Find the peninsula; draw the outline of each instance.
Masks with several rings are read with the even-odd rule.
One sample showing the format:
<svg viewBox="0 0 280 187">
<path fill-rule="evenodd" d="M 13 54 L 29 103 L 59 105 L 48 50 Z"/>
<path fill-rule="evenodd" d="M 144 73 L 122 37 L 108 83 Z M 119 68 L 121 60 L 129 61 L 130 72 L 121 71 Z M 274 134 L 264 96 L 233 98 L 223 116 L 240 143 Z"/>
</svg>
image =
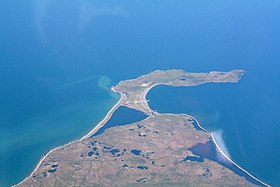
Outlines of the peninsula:
<svg viewBox="0 0 280 187">
<path fill-rule="evenodd" d="M 215 137 L 201 126 L 197 120 L 191 116 L 184 114 L 159 114 L 150 108 L 146 99 L 146 95 L 155 85 L 186 86 L 194 86 L 210 82 L 219 83 L 238 82 L 245 72 L 241 70 L 235 70 L 228 72 L 190 73 L 180 70 L 169 70 L 165 71 L 156 71 L 132 80 L 121 81 L 118 85 L 111 88 L 115 92 L 120 93 L 121 97 L 118 103 L 110 110 L 106 116 L 95 128 L 82 138 L 52 150 L 45 156 L 41 160 L 30 176 L 15 186 L 143 186 L 143 183 L 147 186 L 269 186 L 236 164 L 225 155 L 215 142 Z M 95 135 L 111 118 L 120 107 L 124 107 L 146 113 L 147 117 L 143 120 L 127 124 L 118 124 L 105 130 L 102 134 Z"/>
</svg>

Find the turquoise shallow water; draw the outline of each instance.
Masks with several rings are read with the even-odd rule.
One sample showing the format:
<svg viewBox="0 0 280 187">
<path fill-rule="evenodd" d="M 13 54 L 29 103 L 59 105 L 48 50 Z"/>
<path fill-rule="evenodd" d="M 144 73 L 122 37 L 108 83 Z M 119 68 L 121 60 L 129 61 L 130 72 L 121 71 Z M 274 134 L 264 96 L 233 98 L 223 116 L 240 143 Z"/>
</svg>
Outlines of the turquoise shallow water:
<svg viewBox="0 0 280 187">
<path fill-rule="evenodd" d="M 226 142 L 233 158 L 240 153 L 240 149 L 244 150 L 238 161 L 247 167 L 252 167 L 257 176 L 279 186 L 277 172 L 273 172 L 274 166 L 278 166 L 279 149 L 275 143 L 279 141 L 278 136 L 280 83 L 279 52 L 280 34 L 278 0 L 219 1 L 215 0 L 196 1 L 192 0 L 184 1 L 179 0 L 169 1 L 156 0 L 152 2 L 148 0 L 136 1 L 125 0 L 115 1 L 98 1 L 80 0 L 74 1 L 34 0 L 26 1 L 2 0 L 0 4 L 0 83 L 1 87 L 0 98 L 0 160 L 1 164 L 0 179 L 0 186 L 7 186 L 19 181 L 28 175 L 42 155 L 51 148 L 82 136 L 102 118 L 117 99 L 108 92 L 108 88 L 121 80 L 133 78 L 157 69 L 165 69 L 180 68 L 194 72 L 217 70 L 224 71 L 239 68 L 247 71 L 246 76 L 239 85 L 243 88 L 233 96 L 239 99 L 242 120 L 249 119 L 254 123 L 242 123 L 233 130 L 240 136 L 236 141 L 243 140 L 237 145 L 243 145 L 247 149 L 229 144 L 234 136 L 227 135 Z M 202 118 L 207 119 L 209 129 L 223 129 L 227 123 L 238 118 L 227 118 L 218 113 L 209 113 L 198 109 Z M 232 99 L 223 94 L 220 98 L 222 109 L 228 111 L 239 106 L 223 105 Z M 256 162 L 248 158 L 244 160 L 242 155 L 256 155 Z M 226 123 L 211 123 L 220 115 Z M 256 127 L 255 134 L 248 136 L 251 126 Z M 258 153 L 260 146 L 265 154 Z M 267 160 L 267 164 L 261 163 L 262 159 Z M 244 141 L 244 135 L 250 142 Z M 220 90 L 228 90 L 227 86 Z"/>
<path fill-rule="evenodd" d="M 87 99 L 80 99 L 73 103 L 65 101 L 68 100 L 75 100 L 67 95 L 66 99 L 64 96 L 57 93 L 57 97 L 62 96 L 58 101 L 48 101 L 56 103 L 55 107 L 51 106 L 48 110 L 38 109 L 38 111 L 29 112 L 28 109 L 22 108 L 18 109 L 10 118 L 10 120 L 17 120 L 1 123 L 1 128 L 0 135 L 1 139 L 0 148 L 0 163 L 1 167 L 0 174 L 0 186 L 5 186 L 19 181 L 31 173 L 35 166 L 39 161 L 39 159 L 51 149 L 55 147 L 80 138 L 88 132 L 101 120 L 105 117 L 105 115 L 117 101 L 120 96 L 116 95 L 113 97 L 96 86 L 93 91 L 100 93 L 78 94 L 76 92 L 74 98 L 82 96 L 87 97 Z M 29 107 L 37 107 L 37 104 L 30 103 L 26 101 L 20 101 Z M 90 92 L 91 88 L 82 84 L 79 89 L 84 89 Z M 21 110 L 28 113 L 31 116 L 21 115 Z M 70 92 L 75 91 L 75 86 L 72 88 L 65 89 Z M 90 86 L 94 85 L 94 81 L 91 81 Z M 32 97 L 38 97 L 36 94 Z M 14 109 L 12 105 L 10 110 Z"/>
</svg>

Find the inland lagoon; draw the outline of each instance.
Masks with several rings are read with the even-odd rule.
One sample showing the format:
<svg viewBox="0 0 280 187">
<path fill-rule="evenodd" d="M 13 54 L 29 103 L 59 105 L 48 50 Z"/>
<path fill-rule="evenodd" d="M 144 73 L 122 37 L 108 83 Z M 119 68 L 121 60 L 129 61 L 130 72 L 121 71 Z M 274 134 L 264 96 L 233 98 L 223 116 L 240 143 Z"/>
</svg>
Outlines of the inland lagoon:
<svg viewBox="0 0 280 187">
<path fill-rule="evenodd" d="M 278 157 L 274 157 L 279 151 L 277 143 L 273 142 L 267 143 L 272 137 L 276 137 L 278 133 L 274 130 L 275 126 L 277 117 L 272 115 L 270 112 L 266 112 L 267 108 L 263 108 L 256 98 L 256 96 L 251 97 L 254 92 L 250 86 L 251 85 L 249 75 L 245 75 L 241 81 L 237 84 L 207 84 L 194 87 L 180 87 L 158 86 L 152 89 L 146 97 L 150 100 L 149 104 L 151 108 L 161 113 L 185 113 L 194 116 L 204 128 L 213 133 L 217 137 L 219 145 L 222 149 L 232 160 L 258 178 L 266 182 L 271 180 L 277 182 L 277 173 L 274 172 L 279 165 Z M 268 124 L 268 117 L 271 116 L 269 126 L 274 128 L 268 128 L 263 124 Z M 276 111 L 276 108 L 271 108 L 271 110 Z M 270 106 L 277 107 L 271 103 Z M 196 122 L 193 126 L 197 127 Z"/>
<path fill-rule="evenodd" d="M 145 119 L 148 116 L 144 113 L 127 107 L 121 106 L 114 112 L 112 116 L 106 124 L 99 129 L 98 130 L 98 131 L 91 136 L 91 137 L 99 135 L 105 131 L 106 129 L 111 128 L 117 126 L 125 125 L 140 121 Z"/>
</svg>

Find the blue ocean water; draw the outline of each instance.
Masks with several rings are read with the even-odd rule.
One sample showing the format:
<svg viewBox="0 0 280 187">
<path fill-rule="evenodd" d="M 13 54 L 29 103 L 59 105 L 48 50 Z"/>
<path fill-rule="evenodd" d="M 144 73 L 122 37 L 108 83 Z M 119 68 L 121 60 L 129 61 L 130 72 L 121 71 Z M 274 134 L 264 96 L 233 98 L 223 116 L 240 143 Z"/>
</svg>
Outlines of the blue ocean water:
<svg viewBox="0 0 280 187">
<path fill-rule="evenodd" d="M 33 170 L 39 159 L 51 149 L 55 147 L 80 138 L 92 129 L 98 122 L 104 118 L 106 114 L 117 101 L 119 97 L 118 95 L 111 95 L 97 86 L 94 80 L 78 85 L 74 85 L 67 87 L 61 87 L 49 89 L 53 93 L 49 96 L 44 95 L 42 96 L 36 94 L 46 94 L 44 91 L 32 93 L 28 93 L 28 99 L 23 96 L 18 96 L 23 99 L 15 100 L 5 100 L 1 102 L 6 104 L 5 108 L 1 108 L 0 145 L 0 163 L 1 167 L 0 174 L 0 186 L 6 186 L 16 182 L 25 177 Z"/>
<path fill-rule="evenodd" d="M 279 131 L 277 127 L 279 119 L 279 112 L 277 109 L 280 103 L 278 98 L 271 96 L 274 93 L 269 92 L 258 83 L 249 78 L 250 72 L 242 78 L 241 83 L 235 84 L 230 83 L 226 84 L 210 84 L 200 85 L 196 87 L 179 87 L 159 86 L 154 88 L 149 92 L 147 97 L 150 101 L 151 108 L 163 113 L 169 112 L 178 113 L 186 113 L 195 117 L 208 131 L 213 132 L 219 139 L 218 143 L 231 159 L 257 177 L 274 186 L 279 185 L 279 174 L 277 171 L 280 166 L 277 155 L 279 155 L 280 146 L 279 145 Z"/>
<path fill-rule="evenodd" d="M 117 96 L 112 95 L 107 89 L 121 80 L 133 78 L 157 69 L 165 69 L 180 68 L 193 72 L 217 70 L 224 71 L 239 68 L 248 72 L 240 84 L 242 92 L 237 92 L 235 97 L 243 101 L 242 113 L 244 117 L 254 115 L 253 126 L 257 128 L 254 135 L 240 131 L 240 139 L 258 143 L 247 148 L 246 141 L 243 142 L 248 159 L 238 160 L 253 169 L 253 173 L 271 183 L 279 185 L 277 172 L 273 172 L 274 166 L 279 166 L 279 148 L 275 143 L 279 142 L 277 125 L 279 121 L 279 88 L 280 30 L 279 21 L 280 13 L 278 9 L 280 2 L 276 0 L 233 0 L 228 1 L 208 0 L 172 0 L 137 1 L 123 0 L 118 1 L 84 0 L 71 1 L 37 0 L 24 1 L 4 0 L 0 2 L 0 83 L 1 87 L 0 98 L 0 165 L 0 186 L 8 186 L 21 180 L 30 173 L 40 158 L 51 148 L 82 136 L 100 120 L 117 100 Z M 248 123 L 238 123 L 236 130 L 250 131 Z M 234 159 L 241 148 L 232 146 L 230 153 Z M 215 123 L 214 129 L 223 129 L 226 123 Z M 219 100 L 224 103 L 232 98 L 227 98 L 226 94 L 220 96 Z M 235 136 L 227 136 L 227 143 L 234 142 L 230 138 Z M 262 147 L 261 153 L 256 151 L 257 147 Z M 263 165 L 262 158 L 270 163 Z M 233 108 L 228 105 L 224 110 Z M 229 150 L 232 145 L 227 145 Z"/>
</svg>

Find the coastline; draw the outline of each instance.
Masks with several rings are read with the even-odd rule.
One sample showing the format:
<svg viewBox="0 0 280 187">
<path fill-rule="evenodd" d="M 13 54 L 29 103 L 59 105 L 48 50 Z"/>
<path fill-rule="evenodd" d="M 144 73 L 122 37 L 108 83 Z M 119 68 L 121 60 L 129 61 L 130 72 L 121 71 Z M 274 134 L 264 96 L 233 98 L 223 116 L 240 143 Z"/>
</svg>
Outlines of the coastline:
<svg viewBox="0 0 280 187">
<path fill-rule="evenodd" d="M 32 176 L 36 171 L 42 163 L 44 159 L 52 153 L 52 152 L 61 148 L 63 148 L 68 145 L 72 143 L 74 143 L 80 140 L 76 140 L 71 142 L 70 142 L 62 146 L 60 146 L 50 150 L 44 157 L 40 159 L 39 163 L 37 164 L 35 168 L 30 175 L 23 180 L 19 183 L 11 186 L 14 187 L 15 187 L 22 184 L 23 183 L 31 177 L 32 177 Z"/>
<path fill-rule="evenodd" d="M 211 137 L 215 145 L 221 153 L 229 162 L 233 164 L 241 170 L 243 171 L 251 177 L 265 186 L 269 187 L 271 186 L 267 184 L 254 176 L 246 170 L 244 169 L 229 158 L 222 150 L 217 143 L 213 134 L 214 133 L 211 133 Z"/>
<path fill-rule="evenodd" d="M 192 118 L 197 124 L 199 127 L 201 129 L 207 133 L 210 134 L 211 138 L 213 141 L 213 142 L 221 154 L 231 163 L 247 174 L 252 178 L 265 186 L 270 187 L 270 186 L 271 185 L 267 184 L 250 173 L 246 170 L 244 169 L 228 157 L 222 150 L 218 144 L 213 133 L 209 132 L 209 131 L 202 127 L 198 120 L 194 117 L 190 115 L 184 113 L 181 115 L 185 115 Z M 153 86 L 152 87 L 152 88 L 158 85 L 159 85 L 161 84 L 157 84 Z M 148 104 L 148 108 L 152 110 L 149 106 Z M 148 92 L 147 92 L 145 96 L 146 96 Z M 168 84 L 167 86 L 169 86 Z M 195 86 L 197 86 L 196 84 Z M 172 114 L 171 112 L 170 114 Z"/>
<path fill-rule="evenodd" d="M 88 138 L 96 132 L 101 128 L 109 121 L 113 114 L 121 105 L 141 111 L 149 115 L 147 118 L 148 118 L 154 114 L 156 114 L 154 115 L 161 114 L 157 112 L 152 110 L 149 105 L 147 100 L 146 97 L 149 91 L 153 88 L 158 85 L 162 85 L 173 86 L 168 84 L 160 83 L 155 83 L 150 85 L 145 89 L 141 95 L 140 100 L 142 104 L 147 110 L 147 111 L 136 108 L 128 106 L 123 102 L 126 100 L 126 95 L 120 91 L 116 91 L 114 87 L 111 88 L 112 91 L 120 94 L 121 96 L 119 100 L 109 111 L 106 115 L 93 129 L 80 139 L 70 142 L 62 146 L 57 147 L 49 151 L 40 161 L 35 168 L 31 174 L 18 184 L 12 186 L 16 186 L 20 185 L 30 178 L 31 178 L 34 173 L 35 173 L 42 163 L 45 158 L 49 156 L 52 152 L 61 148 L 63 148 L 69 144 L 84 140 Z M 228 157 L 226 155 L 222 150 L 217 143 L 215 138 L 213 134 L 202 127 L 196 118 L 187 114 L 182 114 L 192 118 L 197 124 L 200 128 L 210 135 L 214 143 L 217 148 L 228 161 L 233 164 L 241 170 L 243 171 L 251 177 L 265 186 L 271 187 L 270 186 L 259 179 L 255 177 L 247 171 L 233 161 Z M 196 86 L 198 85 L 194 85 L 192 86 Z"/>
<path fill-rule="evenodd" d="M 215 138 L 214 134 L 208 131 L 200 125 L 199 121 L 197 119 L 190 115 L 184 113 L 182 114 L 192 118 L 197 124 L 199 127 L 200 128 L 207 133 L 210 134 L 211 138 L 213 141 L 215 145 L 221 154 L 231 163 L 237 167 L 241 170 L 243 171 L 251 177 L 265 186 L 270 187 L 270 186 L 271 185 L 267 184 L 250 173 L 246 170 L 244 169 L 232 160 L 225 154 L 217 143 Z M 156 84 L 152 86 L 145 94 L 145 99 L 147 102 L 146 98 L 146 96 L 149 91 L 149 90 L 158 85 L 160 85 L 161 84 Z M 147 104 L 149 109 L 153 112 L 153 110 L 149 107 L 148 102 Z M 155 112 L 158 114 L 160 113 Z M 171 112 L 170 114 L 172 114 Z"/>
<path fill-rule="evenodd" d="M 151 85 L 146 89 L 145 90 L 142 95 L 141 97 L 143 98 L 142 102 L 145 106 L 146 104 L 146 106 L 149 110 L 149 112 L 153 112 L 153 111 L 150 107 L 148 103 L 148 100 L 146 98 L 147 95 L 150 90 L 156 86 L 160 85 L 160 83 L 155 84 Z"/>
<path fill-rule="evenodd" d="M 197 119 L 190 115 L 183 113 L 180 115 L 184 115 L 191 118 L 195 121 L 196 121 L 196 122 L 200 129 L 204 131 L 210 135 L 211 139 L 212 139 L 214 144 L 220 153 L 231 163 L 237 167 L 251 177 L 263 185 L 268 187 L 272 187 L 268 184 L 267 184 L 256 177 L 250 173 L 246 170 L 244 169 L 228 157 L 222 150 L 218 144 L 215 138 L 214 134 L 208 131 L 200 125 L 200 124 Z M 172 115 L 174 113 L 165 113 L 163 114 L 168 114 Z M 158 114 L 160 114 L 159 112 Z"/>
<path fill-rule="evenodd" d="M 112 107 L 103 119 L 103 120 L 98 123 L 97 126 L 96 126 L 88 133 L 79 140 L 84 140 L 88 138 L 96 132 L 108 122 L 112 116 L 115 111 L 120 107 L 123 100 L 123 95 L 121 92 L 121 97 L 117 103 Z"/>
<path fill-rule="evenodd" d="M 208 131 L 200 125 L 199 121 L 197 119 L 190 115 L 184 113 L 183 115 L 189 116 L 190 117 L 196 122 L 199 127 L 200 128 L 207 133 L 210 134 L 211 137 L 214 143 L 217 148 L 226 159 L 231 163 L 237 167 L 241 170 L 243 171 L 251 177 L 265 186 L 270 187 L 270 185 L 262 181 L 250 173 L 246 170 L 244 169 L 232 160 L 224 153 L 217 143 L 213 133 L 212 133 Z M 156 86 L 160 85 L 164 85 L 165 84 L 158 83 L 156 84 L 151 85 L 143 92 L 142 97 L 142 103 L 145 103 L 146 107 L 151 111 L 149 112 L 156 114 L 161 114 L 157 112 L 152 110 L 149 105 L 147 100 L 146 97 L 149 91 Z M 173 86 L 171 85 L 166 85 L 169 86 Z M 196 84 L 195 86 L 197 86 Z"/>
<path fill-rule="evenodd" d="M 188 116 L 190 117 L 194 120 L 195 120 L 198 126 L 203 130 L 210 134 L 211 138 L 213 141 L 213 142 L 217 148 L 219 152 L 221 152 L 222 155 L 231 163 L 247 174 L 251 177 L 265 186 L 269 187 L 271 186 L 267 184 L 256 177 L 254 176 L 246 170 L 244 169 L 228 157 L 222 150 L 218 144 L 215 138 L 214 134 L 208 131 L 200 125 L 199 121 L 195 118 L 194 117 L 187 114 L 183 114 Z"/>
<path fill-rule="evenodd" d="M 116 110 L 121 106 L 121 103 L 123 99 L 123 94 L 119 93 L 121 94 L 121 96 L 119 100 L 109 111 L 103 119 L 103 120 L 99 122 L 97 126 L 96 126 L 88 133 L 80 139 L 72 141 L 64 145 L 56 147 L 56 148 L 50 150 L 46 155 L 41 158 L 39 162 L 34 169 L 31 174 L 24 179 L 20 182 L 18 184 L 12 185 L 12 187 L 16 187 L 16 186 L 20 185 L 30 178 L 32 177 L 32 176 L 36 171 L 42 163 L 45 158 L 49 156 L 52 152 L 57 150 L 61 148 L 63 148 L 69 145 L 70 144 L 83 140 L 87 138 L 94 133 L 106 123 L 110 119 L 112 115 L 115 111 Z M 113 89 L 110 89 L 114 92 L 117 92 Z"/>
<path fill-rule="evenodd" d="M 201 126 L 198 120 L 192 116 L 185 114 L 186 115 L 192 118 L 202 130 L 210 134 L 213 134 L 211 133 Z"/>
</svg>

